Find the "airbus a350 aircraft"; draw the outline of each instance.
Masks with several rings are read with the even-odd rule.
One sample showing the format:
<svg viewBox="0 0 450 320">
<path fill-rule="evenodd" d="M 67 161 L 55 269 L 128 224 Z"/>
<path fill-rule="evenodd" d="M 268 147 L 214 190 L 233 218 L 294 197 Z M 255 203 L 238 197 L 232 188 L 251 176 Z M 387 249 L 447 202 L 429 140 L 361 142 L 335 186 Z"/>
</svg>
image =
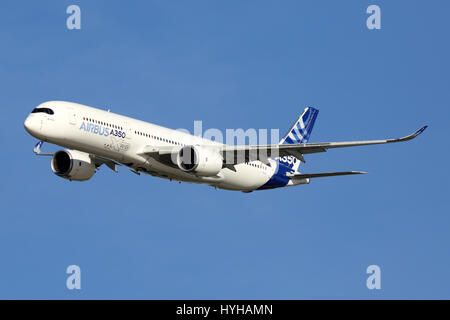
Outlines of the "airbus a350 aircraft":
<svg viewBox="0 0 450 320">
<path fill-rule="evenodd" d="M 145 173 L 155 176 L 172 180 L 206 184 L 217 188 L 247 192 L 251 191 L 306 184 L 313 178 L 366 173 L 358 171 L 315 173 L 299 173 L 300 162 L 304 162 L 303 155 L 325 151 L 334 148 L 390 143 L 411 140 L 424 131 L 426 126 L 405 137 L 396 139 L 342 142 L 307 143 L 319 110 L 308 106 L 278 144 L 266 145 L 227 145 L 110 112 L 76 103 L 60 101 L 50 101 L 41 104 L 34 109 L 24 122 L 25 129 L 33 136 L 39 140 L 34 149 L 35 154 L 52 156 L 51 169 L 57 176 L 70 180 L 82 181 L 90 179 L 102 163 L 117 172 L 116 165 L 126 166 L 136 174 Z M 40 152 L 43 141 L 58 145 L 66 149 L 51 153 Z"/>
</svg>

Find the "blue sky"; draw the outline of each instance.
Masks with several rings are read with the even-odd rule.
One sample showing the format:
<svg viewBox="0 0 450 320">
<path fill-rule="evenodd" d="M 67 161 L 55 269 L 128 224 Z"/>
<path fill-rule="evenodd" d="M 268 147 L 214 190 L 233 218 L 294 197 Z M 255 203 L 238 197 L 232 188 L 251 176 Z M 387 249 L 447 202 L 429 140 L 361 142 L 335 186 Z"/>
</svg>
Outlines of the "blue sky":
<svg viewBox="0 0 450 320">
<path fill-rule="evenodd" d="M 0 223 L 0 298 L 125 299 L 261 299 L 356 298 L 367 299 L 450 298 L 450 237 L 448 148 L 450 107 L 448 1 L 150 1 L 0 1 L 0 75 L 2 122 L 0 137 L 3 148 Z M 321 109 L 310 141 L 332 141 L 400 137 L 426 124 L 430 127 L 416 140 L 401 144 L 346 149 L 308 156 L 303 171 L 366 170 L 369 175 L 316 179 L 309 185 L 247 194 L 216 190 L 202 185 L 179 184 L 146 176 L 137 176 L 122 167 L 118 175 L 104 167 L 92 180 L 81 183 L 64 181 L 51 172 L 49 159 L 33 156 L 32 149 L 36 141 L 23 130 L 23 121 L 32 108 L 42 102 L 53 99 L 75 101 L 167 126 L 192 130 L 194 120 L 202 120 L 204 128 L 279 128 L 282 134 L 307 104 Z M 372 3 L 381 6 L 382 30 L 367 30 L 365 9 Z M 83 289 L 70 291 L 65 287 L 67 265 L 80 265 Z M 366 289 L 366 267 L 372 264 L 381 266 L 382 290 Z M 66 29 L 66 8 L 73 3 L 81 7 L 82 30 Z"/>
</svg>

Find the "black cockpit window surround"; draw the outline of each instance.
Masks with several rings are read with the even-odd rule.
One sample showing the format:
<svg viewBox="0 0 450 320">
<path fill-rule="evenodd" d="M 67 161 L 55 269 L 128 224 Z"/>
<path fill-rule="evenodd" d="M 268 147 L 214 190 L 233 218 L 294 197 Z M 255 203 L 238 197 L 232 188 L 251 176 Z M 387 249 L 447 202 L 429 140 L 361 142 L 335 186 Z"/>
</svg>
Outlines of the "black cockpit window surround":
<svg viewBox="0 0 450 320">
<path fill-rule="evenodd" d="M 52 109 L 48 108 L 36 108 L 30 113 L 46 113 L 53 116 L 54 112 Z"/>
</svg>

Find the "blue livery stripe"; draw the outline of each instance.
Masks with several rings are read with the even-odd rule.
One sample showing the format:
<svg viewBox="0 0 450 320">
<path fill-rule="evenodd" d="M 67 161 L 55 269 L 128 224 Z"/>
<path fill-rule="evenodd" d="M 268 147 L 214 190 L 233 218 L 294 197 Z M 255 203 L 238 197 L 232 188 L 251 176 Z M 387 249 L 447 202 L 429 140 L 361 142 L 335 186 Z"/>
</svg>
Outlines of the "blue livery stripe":
<svg viewBox="0 0 450 320">
<path fill-rule="evenodd" d="M 306 143 L 309 139 L 316 119 L 318 114 L 318 110 L 311 107 L 307 107 L 303 113 L 285 136 L 280 142 L 280 144 L 291 144 Z"/>
</svg>

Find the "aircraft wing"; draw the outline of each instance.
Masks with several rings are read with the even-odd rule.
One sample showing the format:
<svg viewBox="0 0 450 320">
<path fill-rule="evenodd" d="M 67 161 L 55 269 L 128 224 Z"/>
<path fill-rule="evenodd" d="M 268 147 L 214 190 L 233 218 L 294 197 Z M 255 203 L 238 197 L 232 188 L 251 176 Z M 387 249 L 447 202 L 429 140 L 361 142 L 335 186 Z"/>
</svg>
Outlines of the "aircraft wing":
<svg viewBox="0 0 450 320">
<path fill-rule="evenodd" d="M 228 164 L 236 164 L 249 161 L 259 160 L 268 164 L 268 158 L 272 157 L 293 156 L 305 162 L 303 155 L 312 153 L 325 152 L 329 149 L 338 148 L 358 146 L 390 143 L 407 141 L 413 139 L 423 132 L 427 127 L 426 125 L 415 132 L 404 137 L 395 139 L 373 140 L 358 141 L 338 142 L 306 143 L 297 144 L 263 145 L 255 145 L 245 146 L 247 145 L 231 146 L 225 145 L 222 150 L 222 155 Z"/>
<path fill-rule="evenodd" d="M 173 161 L 174 157 L 173 158 L 173 154 L 177 153 L 181 147 L 179 146 L 157 146 L 147 145 L 137 152 L 139 155 L 146 156 L 150 157 L 166 165 L 174 167 L 175 165 Z"/>
</svg>

